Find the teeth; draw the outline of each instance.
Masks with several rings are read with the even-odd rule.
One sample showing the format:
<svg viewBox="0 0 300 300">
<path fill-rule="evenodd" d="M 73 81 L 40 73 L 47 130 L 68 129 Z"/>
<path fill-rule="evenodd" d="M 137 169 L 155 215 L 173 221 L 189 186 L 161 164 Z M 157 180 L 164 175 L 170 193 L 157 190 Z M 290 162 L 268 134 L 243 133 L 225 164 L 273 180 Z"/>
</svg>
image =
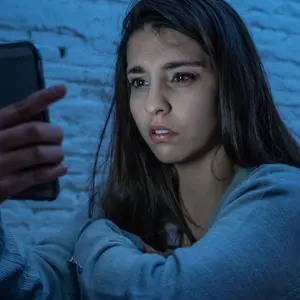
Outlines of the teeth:
<svg viewBox="0 0 300 300">
<path fill-rule="evenodd" d="M 170 132 L 169 130 L 155 130 L 155 134 L 166 134 Z"/>
</svg>

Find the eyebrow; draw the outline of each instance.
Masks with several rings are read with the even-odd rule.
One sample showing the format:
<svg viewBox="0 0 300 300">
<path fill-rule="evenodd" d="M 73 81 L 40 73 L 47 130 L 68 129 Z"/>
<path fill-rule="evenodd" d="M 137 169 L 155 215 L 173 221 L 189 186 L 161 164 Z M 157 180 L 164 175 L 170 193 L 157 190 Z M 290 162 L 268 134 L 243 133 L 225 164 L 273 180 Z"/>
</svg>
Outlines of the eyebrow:
<svg viewBox="0 0 300 300">
<path fill-rule="evenodd" d="M 175 61 L 166 63 L 163 67 L 164 70 L 170 70 L 185 66 L 193 66 L 204 67 L 206 66 L 205 62 L 200 60 L 195 60 L 197 61 Z M 145 72 L 143 68 L 140 66 L 135 66 L 133 67 L 128 69 L 127 71 L 127 75 L 132 74 L 138 74 L 143 73 Z"/>
</svg>

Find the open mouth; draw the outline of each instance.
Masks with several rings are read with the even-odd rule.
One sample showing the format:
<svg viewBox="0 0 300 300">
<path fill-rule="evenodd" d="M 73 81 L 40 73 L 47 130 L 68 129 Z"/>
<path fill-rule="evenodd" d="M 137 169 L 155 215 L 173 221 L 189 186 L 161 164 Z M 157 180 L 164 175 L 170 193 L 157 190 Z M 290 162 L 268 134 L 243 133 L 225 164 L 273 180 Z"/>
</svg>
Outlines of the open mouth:
<svg viewBox="0 0 300 300">
<path fill-rule="evenodd" d="M 164 129 L 152 129 L 152 134 L 160 135 L 163 134 L 168 134 L 172 133 L 172 131 Z"/>
<path fill-rule="evenodd" d="M 179 134 L 174 132 L 170 129 L 165 127 L 159 126 L 151 126 L 149 131 L 151 139 L 155 142 L 158 143 L 171 141 L 172 138 L 178 135 Z"/>
</svg>

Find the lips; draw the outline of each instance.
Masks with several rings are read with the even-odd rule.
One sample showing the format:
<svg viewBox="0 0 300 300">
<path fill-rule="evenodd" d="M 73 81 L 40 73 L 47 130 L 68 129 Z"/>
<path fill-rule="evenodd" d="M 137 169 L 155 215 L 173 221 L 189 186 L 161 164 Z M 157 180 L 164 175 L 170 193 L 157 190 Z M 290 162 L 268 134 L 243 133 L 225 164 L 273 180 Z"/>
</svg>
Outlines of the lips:
<svg viewBox="0 0 300 300">
<path fill-rule="evenodd" d="M 156 125 L 154 126 L 150 126 L 150 132 L 151 134 L 155 134 L 157 131 L 161 131 L 172 132 L 172 130 L 168 128 L 163 126 Z"/>
<path fill-rule="evenodd" d="M 156 143 L 167 142 L 171 140 L 173 138 L 178 135 L 178 133 L 173 131 L 169 128 L 162 126 L 158 125 L 154 125 L 149 127 L 149 134 L 153 142 L 154 141 Z"/>
</svg>

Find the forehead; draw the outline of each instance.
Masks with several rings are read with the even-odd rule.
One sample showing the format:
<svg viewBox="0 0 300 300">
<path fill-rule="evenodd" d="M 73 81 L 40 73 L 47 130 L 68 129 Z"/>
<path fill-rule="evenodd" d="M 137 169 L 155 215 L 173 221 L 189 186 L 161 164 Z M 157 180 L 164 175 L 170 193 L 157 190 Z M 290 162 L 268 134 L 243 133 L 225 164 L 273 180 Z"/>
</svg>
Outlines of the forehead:
<svg viewBox="0 0 300 300">
<path fill-rule="evenodd" d="M 159 32 L 150 27 L 146 27 L 133 34 L 128 43 L 127 52 L 127 61 L 128 65 L 137 64 L 145 65 L 156 62 L 159 64 L 168 61 L 177 60 L 207 58 L 201 47 L 197 42 L 190 38 L 175 30 L 166 28 L 164 29 L 160 29 Z"/>
</svg>

